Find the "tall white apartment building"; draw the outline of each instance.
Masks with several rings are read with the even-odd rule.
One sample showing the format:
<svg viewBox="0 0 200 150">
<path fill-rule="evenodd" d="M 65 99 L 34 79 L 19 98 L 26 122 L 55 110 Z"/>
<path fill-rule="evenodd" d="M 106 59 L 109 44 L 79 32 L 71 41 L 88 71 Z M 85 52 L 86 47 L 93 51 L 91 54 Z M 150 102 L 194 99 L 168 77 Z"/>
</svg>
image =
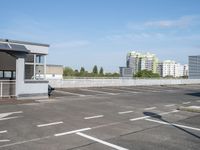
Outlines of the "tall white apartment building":
<svg viewBox="0 0 200 150">
<path fill-rule="evenodd" d="M 179 63 L 174 62 L 176 61 L 170 60 L 166 60 L 158 64 L 158 66 L 157 70 L 159 74 L 163 77 L 170 76 L 174 77 L 178 77 L 187 76 L 188 74 L 188 66 L 186 65 L 182 65 Z"/>
<path fill-rule="evenodd" d="M 158 59 L 155 54 L 148 53 L 148 52 L 143 54 L 141 53 L 137 53 L 139 52 L 132 51 L 127 54 L 127 58 L 126 60 L 128 69 L 129 68 L 133 68 L 133 70 L 134 74 L 138 72 L 139 71 L 143 70 L 147 69 L 145 70 L 150 70 L 154 73 L 158 72 L 157 71 L 156 68 L 157 70 Z"/>
</svg>

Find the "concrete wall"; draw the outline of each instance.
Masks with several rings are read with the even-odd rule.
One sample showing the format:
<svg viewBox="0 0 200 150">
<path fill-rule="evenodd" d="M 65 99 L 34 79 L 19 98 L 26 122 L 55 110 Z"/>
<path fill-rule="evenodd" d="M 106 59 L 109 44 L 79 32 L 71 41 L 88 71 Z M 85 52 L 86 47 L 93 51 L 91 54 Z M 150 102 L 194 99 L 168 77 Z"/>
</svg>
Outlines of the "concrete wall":
<svg viewBox="0 0 200 150">
<path fill-rule="evenodd" d="M 17 58 L 16 63 L 16 95 L 18 98 L 23 97 L 43 97 L 47 98 L 48 97 L 47 92 L 48 94 L 48 82 L 32 81 L 24 81 L 24 56 L 20 56 L 22 57 Z"/>
<path fill-rule="evenodd" d="M 58 88 L 64 88 L 83 87 L 97 87 L 114 86 L 132 86 L 143 85 L 147 86 L 154 85 L 167 85 L 186 84 L 200 84 L 200 79 L 67 79 L 65 80 L 49 80 L 49 84 L 53 87 Z"/>
</svg>

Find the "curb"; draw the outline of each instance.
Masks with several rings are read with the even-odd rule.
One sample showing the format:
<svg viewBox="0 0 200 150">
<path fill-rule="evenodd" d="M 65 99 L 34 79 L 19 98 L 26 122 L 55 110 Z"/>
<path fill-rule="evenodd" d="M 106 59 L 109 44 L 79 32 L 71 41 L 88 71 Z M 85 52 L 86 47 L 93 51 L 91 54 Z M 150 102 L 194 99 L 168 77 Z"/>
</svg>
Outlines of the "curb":
<svg viewBox="0 0 200 150">
<path fill-rule="evenodd" d="M 186 107 L 182 106 L 180 106 L 176 109 L 183 111 L 187 111 L 191 112 L 200 113 L 200 106 L 190 106 Z"/>
</svg>

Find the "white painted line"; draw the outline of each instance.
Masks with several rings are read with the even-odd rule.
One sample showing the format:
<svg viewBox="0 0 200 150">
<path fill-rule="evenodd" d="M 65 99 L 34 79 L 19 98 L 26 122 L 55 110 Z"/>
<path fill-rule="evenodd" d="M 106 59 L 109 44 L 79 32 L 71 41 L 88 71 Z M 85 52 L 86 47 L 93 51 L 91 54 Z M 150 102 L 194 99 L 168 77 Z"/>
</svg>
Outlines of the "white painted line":
<svg viewBox="0 0 200 150">
<path fill-rule="evenodd" d="M 9 142 L 11 140 L 6 139 L 4 140 L 0 140 L 0 142 Z"/>
<path fill-rule="evenodd" d="M 71 134 L 84 131 L 91 130 L 91 128 L 85 128 L 81 129 L 71 131 L 67 132 L 66 132 L 55 134 L 53 135 L 56 136 L 62 136 Z"/>
<path fill-rule="evenodd" d="M 0 121 L 13 119 L 20 118 L 24 116 L 15 116 L 13 117 L 1 118 L 0 117 Z"/>
<path fill-rule="evenodd" d="M 163 122 L 165 121 L 161 121 L 150 119 L 145 119 L 145 120 L 157 123 L 168 125 L 175 126 L 179 127 L 193 130 L 200 131 L 200 128 L 196 128 L 188 126 L 178 124 Z"/>
<path fill-rule="evenodd" d="M 109 143 L 105 141 L 101 140 L 91 136 L 78 132 L 79 133 L 75 133 L 78 135 L 86 138 L 91 140 L 102 144 L 113 148 L 119 150 L 128 150 L 128 149 L 115 145 L 111 143 Z"/>
<path fill-rule="evenodd" d="M 106 94 L 113 95 L 117 95 L 117 92 L 116 94 L 114 93 L 107 92 L 95 90 L 83 89 L 80 90 L 84 91 L 88 91 L 93 92 Z"/>
<path fill-rule="evenodd" d="M 184 102 L 181 104 L 190 104 L 192 102 Z"/>
<path fill-rule="evenodd" d="M 148 118 L 150 118 L 150 116 L 143 116 L 145 117 L 141 117 L 130 119 L 130 121 L 134 121 L 141 120 Z"/>
<path fill-rule="evenodd" d="M 156 107 L 151 107 L 147 108 L 144 108 L 144 110 L 152 110 L 158 108 Z"/>
<path fill-rule="evenodd" d="M 137 94 L 135 93 L 140 93 L 138 92 L 131 91 L 118 89 L 110 88 L 104 88 L 102 89 L 113 90 L 123 92 Z"/>
<path fill-rule="evenodd" d="M 198 102 L 200 102 L 200 100 L 195 101 Z"/>
<path fill-rule="evenodd" d="M 44 127 L 54 125 L 62 124 L 63 122 L 61 120 L 60 122 L 55 122 L 46 124 L 42 124 L 36 126 L 38 127 Z"/>
<path fill-rule="evenodd" d="M 173 113 L 179 112 L 179 110 L 174 110 L 170 112 L 165 112 L 158 114 L 161 115 L 165 115 Z"/>
<path fill-rule="evenodd" d="M 122 89 L 133 90 L 137 90 L 137 89 L 125 87 L 119 87 Z M 139 91 L 138 93 L 140 93 Z"/>
<path fill-rule="evenodd" d="M 85 120 L 97 118 L 101 118 L 105 116 L 103 115 L 95 115 L 97 116 L 86 117 L 84 118 Z"/>
<path fill-rule="evenodd" d="M 176 105 L 174 104 L 169 104 L 164 106 L 168 107 L 172 107 Z"/>
<path fill-rule="evenodd" d="M 0 131 L 0 135 L 2 133 L 7 133 L 7 130 L 3 130 L 5 131 Z"/>
<path fill-rule="evenodd" d="M 38 141 L 44 139 L 50 138 L 50 136 L 48 136 L 41 138 L 37 138 L 29 140 L 17 142 L 4 145 L 1 145 L 0 148 L 7 147 L 11 146 L 18 145 L 30 142 Z"/>
<path fill-rule="evenodd" d="M 151 117 L 155 117 L 159 115 L 166 115 L 171 113 L 180 112 L 177 110 L 172 110 L 174 111 L 166 112 L 162 113 L 149 116 L 145 116 L 136 118 L 130 119 L 130 121 L 134 121 L 146 119 Z"/>
<path fill-rule="evenodd" d="M 118 114 L 126 114 L 134 112 L 132 111 L 126 111 L 122 112 L 118 112 Z"/>
<path fill-rule="evenodd" d="M 24 113 L 21 111 L 15 111 L 17 112 L 12 112 L 0 113 L 0 118 L 1 118 L 14 114 Z"/>
<path fill-rule="evenodd" d="M 56 90 L 54 91 L 57 92 L 67 94 L 74 95 L 82 97 L 86 96 L 86 95 L 75 93 L 64 91 L 62 91 L 58 90 L 60 91 Z"/>
</svg>

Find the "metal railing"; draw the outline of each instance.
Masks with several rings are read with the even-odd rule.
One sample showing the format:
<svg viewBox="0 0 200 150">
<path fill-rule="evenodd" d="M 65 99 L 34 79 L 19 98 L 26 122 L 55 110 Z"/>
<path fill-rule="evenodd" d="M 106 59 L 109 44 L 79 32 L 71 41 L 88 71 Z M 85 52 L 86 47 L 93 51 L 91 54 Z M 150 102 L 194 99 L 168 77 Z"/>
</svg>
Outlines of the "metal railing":
<svg viewBox="0 0 200 150">
<path fill-rule="evenodd" d="M 16 87 L 16 81 L 14 80 L 0 80 L 0 98 L 9 97 L 15 97 L 16 95 L 16 89 L 15 91 Z"/>
</svg>

